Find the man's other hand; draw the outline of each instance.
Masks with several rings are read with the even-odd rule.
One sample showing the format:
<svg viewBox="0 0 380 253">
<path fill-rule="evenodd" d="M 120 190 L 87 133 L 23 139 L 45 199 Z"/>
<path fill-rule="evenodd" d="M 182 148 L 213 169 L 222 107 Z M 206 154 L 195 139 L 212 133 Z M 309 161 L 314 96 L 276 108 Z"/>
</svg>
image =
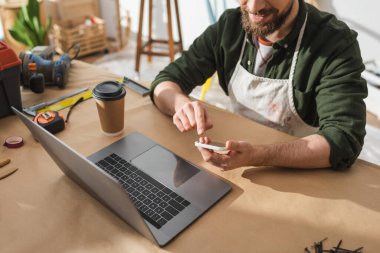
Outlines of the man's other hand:
<svg viewBox="0 0 380 253">
<path fill-rule="evenodd" d="M 198 134 L 199 135 L 203 134 L 206 130 L 211 129 L 213 125 L 209 116 L 207 112 L 199 101 L 188 101 L 182 105 L 178 108 L 173 116 L 173 122 L 179 130 L 179 131 L 184 132 L 189 130 L 196 129 Z"/>
<path fill-rule="evenodd" d="M 176 126 L 181 132 L 190 131 L 188 130 L 196 129 L 198 134 L 203 134 L 205 130 L 211 129 L 213 125 L 206 111 L 202 105 L 199 101 L 192 101 L 181 89 L 178 84 L 170 81 L 164 81 L 157 86 L 154 91 L 154 100 L 157 107 L 163 112 L 168 115 L 173 116 L 173 122 Z"/>
<path fill-rule="evenodd" d="M 247 142 L 243 141 L 236 141 L 230 140 L 226 142 L 226 148 L 230 151 L 226 154 L 220 154 L 208 149 L 202 148 L 198 148 L 204 160 L 212 164 L 217 167 L 221 168 L 221 170 L 228 170 L 240 167 L 251 165 L 251 161 L 253 157 L 253 149 L 252 145 Z M 199 142 L 208 144 L 212 141 L 207 137 L 200 137 Z"/>
</svg>

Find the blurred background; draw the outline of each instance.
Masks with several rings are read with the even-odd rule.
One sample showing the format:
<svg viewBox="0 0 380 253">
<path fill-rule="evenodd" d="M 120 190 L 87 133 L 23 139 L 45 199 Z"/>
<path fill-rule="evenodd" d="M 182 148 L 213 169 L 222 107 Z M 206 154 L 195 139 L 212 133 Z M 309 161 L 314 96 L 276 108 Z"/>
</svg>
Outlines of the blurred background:
<svg viewBox="0 0 380 253">
<path fill-rule="evenodd" d="M 17 54 L 22 51 L 31 50 L 35 45 L 25 45 L 11 35 L 8 29 L 14 29 L 17 22 L 20 10 L 30 2 L 38 2 L 38 10 L 37 17 L 40 22 L 38 26 L 40 33 L 46 29 L 46 37 L 42 38 L 45 44 L 54 46 L 56 51 L 62 54 L 74 43 L 81 43 L 81 52 L 78 59 L 99 66 L 117 74 L 125 76 L 148 83 L 152 81 L 161 69 L 181 54 L 181 49 L 187 50 L 195 38 L 201 34 L 208 26 L 216 22 L 222 12 L 228 8 L 235 8 L 239 6 L 239 0 L 154 0 L 150 1 L 120 0 L 0 0 L 0 40 L 4 40 Z M 368 113 L 367 135 L 364 149 L 360 157 L 380 165 L 380 153 L 378 149 L 380 142 L 380 66 L 380 30 L 378 26 L 380 19 L 378 13 L 380 2 L 368 0 L 357 1 L 351 0 L 316 0 L 308 2 L 320 9 L 334 14 L 357 32 L 363 59 L 368 70 L 366 78 L 368 82 L 369 95 L 366 101 Z M 219 88 L 217 79 L 214 75 L 207 83 L 207 88 L 196 88 L 191 95 L 195 98 L 200 99 L 225 109 L 230 109 L 229 100 Z M 150 47 L 165 56 L 154 55 L 150 58 L 144 51 L 143 45 L 152 39 L 162 39 L 165 43 L 153 43 Z M 169 34 L 173 37 L 174 46 L 181 44 L 182 48 L 170 49 Z M 149 29 L 149 13 L 151 13 L 151 29 Z M 143 21 L 139 35 L 140 18 Z M 144 8 L 140 5 L 145 2 Z M 178 20 L 181 25 L 178 29 Z"/>
</svg>

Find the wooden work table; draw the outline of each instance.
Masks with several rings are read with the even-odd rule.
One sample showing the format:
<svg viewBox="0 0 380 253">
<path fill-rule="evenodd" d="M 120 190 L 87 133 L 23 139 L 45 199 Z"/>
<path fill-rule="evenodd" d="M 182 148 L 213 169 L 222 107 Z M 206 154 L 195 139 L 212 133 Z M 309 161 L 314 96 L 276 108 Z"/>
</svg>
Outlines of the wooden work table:
<svg viewBox="0 0 380 253">
<path fill-rule="evenodd" d="M 170 118 L 160 113 L 151 103 L 148 97 L 143 98 L 127 89 L 125 108 L 125 131 L 121 137 L 107 137 L 101 133 L 95 102 L 91 99 L 81 103 L 73 110 L 65 130 L 57 134 L 59 138 L 79 152 L 87 156 L 133 131 L 139 131 L 181 156 L 229 182 L 233 188 L 231 192 L 164 248 L 160 248 L 146 239 L 66 177 L 43 149 L 32 137 L 24 125 L 14 115 L 0 119 L 0 140 L 4 141 L 7 136 L 23 136 L 25 143 L 23 147 L 16 149 L 1 148 L 0 158 L 11 157 L 11 166 L 20 168 L 16 173 L 0 181 L 0 252 L 15 252 L 166 252 L 304 252 L 305 247 L 328 237 L 324 245 L 329 249 L 343 239 L 343 248 L 354 249 L 364 246 L 364 252 L 380 252 L 380 167 L 363 161 L 359 160 L 349 170 L 342 172 L 327 170 L 299 170 L 270 167 L 246 167 L 224 172 L 203 161 L 193 142 L 198 138 L 194 132 L 184 133 L 177 131 Z M 241 117 L 208 105 L 207 106 L 215 127 L 206 133 L 213 139 L 224 141 L 229 138 L 248 141 L 254 144 L 261 144 L 287 141 L 294 138 Z M 101 81 L 114 80 L 119 77 L 98 68 L 75 60 L 70 71 L 69 83 L 65 89 L 47 88 L 43 94 L 34 94 L 27 90 L 22 91 L 23 105 L 28 106 L 55 98 L 83 87 L 92 87 Z M 68 110 L 62 110 L 64 117 Z"/>
</svg>

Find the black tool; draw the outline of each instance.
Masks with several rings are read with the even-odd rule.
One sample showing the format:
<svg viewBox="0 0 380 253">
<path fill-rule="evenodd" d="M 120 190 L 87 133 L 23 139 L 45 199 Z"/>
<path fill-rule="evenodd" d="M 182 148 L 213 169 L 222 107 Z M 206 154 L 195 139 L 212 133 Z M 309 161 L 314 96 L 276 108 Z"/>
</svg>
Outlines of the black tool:
<svg viewBox="0 0 380 253">
<path fill-rule="evenodd" d="M 22 62 L 21 79 L 21 85 L 29 88 L 36 93 L 41 93 L 44 91 L 45 85 L 56 86 L 63 88 L 68 80 L 68 74 L 71 63 L 72 60 L 76 58 L 79 53 L 80 49 L 79 44 L 75 44 L 65 53 L 56 61 L 53 60 L 53 55 L 55 55 L 51 53 L 51 47 L 47 47 L 46 50 L 38 51 L 30 53 L 21 52 L 19 56 Z M 69 58 L 69 51 L 73 49 L 76 50 L 73 58 Z"/>
<path fill-rule="evenodd" d="M 133 90 L 139 94 L 144 97 L 150 93 L 150 90 L 144 86 L 126 77 L 124 77 L 123 80 L 123 84 L 129 88 Z"/>
</svg>

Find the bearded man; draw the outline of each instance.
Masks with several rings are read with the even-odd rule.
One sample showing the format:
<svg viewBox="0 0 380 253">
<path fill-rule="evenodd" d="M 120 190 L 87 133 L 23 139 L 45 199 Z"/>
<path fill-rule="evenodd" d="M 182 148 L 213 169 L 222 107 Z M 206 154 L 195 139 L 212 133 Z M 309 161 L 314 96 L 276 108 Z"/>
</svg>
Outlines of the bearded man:
<svg viewBox="0 0 380 253">
<path fill-rule="evenodd" d="M 241 0 L 239 8 L 226 10 L 217 23 L 208 27 L 193 43 L 188 51 L 158 74 L 151 86 L 151 98 L 160 111 L 173 117 L 173 122 L 180 132 L 195 130 L 200 136 L 214 125 L 200 102 L 191 100 L 188 96 L 195 86 L 202 85 L 216 70 L 221 88 L 230 97 L 234 112 L 260 123 L 290 134 L 300 138 L 290 142 L 256 146 L 244 141 L 227 140 L 225 144 L 229 154 L 219 154 L 207 149 L 199 148 L 203 159 L 224 170 L 245 166 L 274 166 L 298 168 L 325 168 L 342 169 L 350 167 L 360 153 L 364 141 L 366 118 L 366 108 L 363 100 L 367 95 L 366 81 L 360 77 L 364 68 L 357 39 L 357 33 L 333 15 L 319 10 L 301 0 Z M 200 142 L 209 144 L 210 138 L 202 136 Z"/>
</svg>

